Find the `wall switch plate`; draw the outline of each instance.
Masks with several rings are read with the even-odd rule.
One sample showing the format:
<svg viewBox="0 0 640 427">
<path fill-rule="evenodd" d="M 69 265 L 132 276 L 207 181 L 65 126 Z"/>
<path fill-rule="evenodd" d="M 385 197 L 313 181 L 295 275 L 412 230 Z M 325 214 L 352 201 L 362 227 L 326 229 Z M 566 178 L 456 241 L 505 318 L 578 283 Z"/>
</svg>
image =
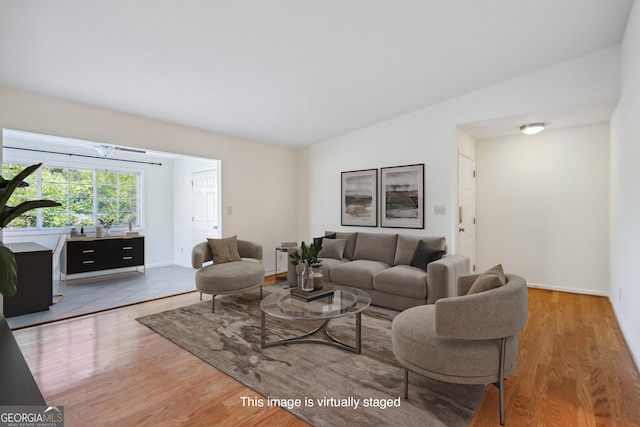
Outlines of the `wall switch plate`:
<svg viewBox="0 0 640 427">
<path fill-rule="evenodd" d="M 434 214 L 437 215 L 445 215 L 446 213 L 446 207 L 441 205 L 437 205 L 439 206 L 434 206 L 433 211 Z"/>
</svg>

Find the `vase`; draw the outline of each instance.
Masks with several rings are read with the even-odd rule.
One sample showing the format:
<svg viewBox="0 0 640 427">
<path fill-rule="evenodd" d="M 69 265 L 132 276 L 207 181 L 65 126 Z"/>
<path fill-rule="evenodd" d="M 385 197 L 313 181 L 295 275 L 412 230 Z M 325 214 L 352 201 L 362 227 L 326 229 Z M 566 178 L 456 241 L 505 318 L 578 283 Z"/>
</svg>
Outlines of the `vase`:
<svg viewBox="0 0 640 427">
<path fill-rule="evenodd" d="M 311 291 L 314 289 L 313 284 L 313 274 L 314 274 L 312 270 L 309 266 L 305 264 L 304 267 L 301 278 L 301 290 L 304 291 Z"/>
<path fill-rule="evenodd" d="M 103 236 L 105 237 L 109 237 L 111 235 L 110 228 L 111 227 L 103 227 Z"/>
<path fill-rule="evenodd" d="M 313 289 L 316 290 L 321 290 L 323 287 L 323 275 L 322 270 L 318 269 L 316 270 L 312 270 L 313 274 Z"/>
</svg>

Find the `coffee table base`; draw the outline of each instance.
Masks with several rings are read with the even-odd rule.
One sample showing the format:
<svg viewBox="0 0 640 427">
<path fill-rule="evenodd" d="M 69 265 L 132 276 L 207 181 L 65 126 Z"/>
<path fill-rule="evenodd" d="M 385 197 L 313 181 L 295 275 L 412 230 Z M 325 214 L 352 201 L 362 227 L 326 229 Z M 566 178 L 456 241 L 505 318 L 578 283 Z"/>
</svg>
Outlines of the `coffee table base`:
<svg viewBox="0 0 640 427">
<path fill-rule="evenodd" d="M 261 317 L 261 348 L 268 348 L 282 345 L 307 343 L 316 344 L 325 344 L 358 354 L 361 354 L 361 312 L 355 313 L 356 319 L 356 342 L 355 346 L 351 346 L 337 339 L 330 334 L 326 327 L 330 319 L 325 320 L 320 326 L 311 331 L 295 337 L 279 340 L 266 342 L 266 314 L 262 310 Z M 328 339 L 308 338 L 321 331 L 324 333 Z"/>
</svg>

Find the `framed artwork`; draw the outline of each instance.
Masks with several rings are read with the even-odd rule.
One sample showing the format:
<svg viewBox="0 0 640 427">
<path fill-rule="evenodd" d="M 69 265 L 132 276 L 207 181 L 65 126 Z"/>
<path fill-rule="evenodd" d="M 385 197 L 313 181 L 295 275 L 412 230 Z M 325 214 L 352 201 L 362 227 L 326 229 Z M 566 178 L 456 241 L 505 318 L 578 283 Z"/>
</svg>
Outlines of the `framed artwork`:
<svg viewBox="0 0 640 427">
<path fill-rule="evenodd" d="M 366 170 L 341 172 L 341 225 L 346 226 L 358 226 L 377 227 L 378 223 L 378 201 L 377 197 L 378 169 L 370 169 Z"/>
<path fill-rule="evenodd" d="M 381 217 L 381 226 L 392 228 L 409 228 L 424 229 L 424 164 L 403 166 L 381 168 L 381 196 L 382 200 Z"/>
</svg>

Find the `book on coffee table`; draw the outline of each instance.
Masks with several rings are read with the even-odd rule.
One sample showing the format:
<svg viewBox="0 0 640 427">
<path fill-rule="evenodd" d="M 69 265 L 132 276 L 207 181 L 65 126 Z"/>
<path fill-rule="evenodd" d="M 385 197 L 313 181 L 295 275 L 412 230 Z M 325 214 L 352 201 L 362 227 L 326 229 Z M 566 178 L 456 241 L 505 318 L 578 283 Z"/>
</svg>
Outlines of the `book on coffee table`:
<svg viewBox="0 0 640 427">
<path fill-rule="evenodd" d="M 328 286 L 324 286 L 322 289 L 309 291 L 304 291 L 299 287 L 291 288 L 291 296 L 297 299 L 308 302 L 316 299 L 333 295 L 334 290 L 333 287 Z"/>
</svg>

